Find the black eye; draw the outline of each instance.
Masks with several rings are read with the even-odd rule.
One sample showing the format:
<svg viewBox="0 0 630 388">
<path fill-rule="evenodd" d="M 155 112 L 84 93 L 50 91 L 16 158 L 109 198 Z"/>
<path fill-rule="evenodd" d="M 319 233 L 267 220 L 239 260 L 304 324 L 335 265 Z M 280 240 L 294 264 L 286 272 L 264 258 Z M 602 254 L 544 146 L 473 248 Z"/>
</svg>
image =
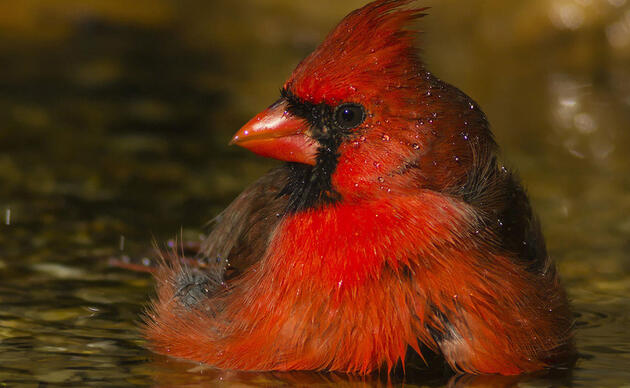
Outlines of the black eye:
<svg viewBox="0 0 630 388">
<path fill-rule="evenodd" d="M 365 117 L 365 109 L 361 105 L 353 103 L 348 103 L 340 105 L 335 109 L 334 116 L 335 121 L 336 125 L 342 129 L 351 129 L 356 127 L 364 121 Z"/>
</svg>

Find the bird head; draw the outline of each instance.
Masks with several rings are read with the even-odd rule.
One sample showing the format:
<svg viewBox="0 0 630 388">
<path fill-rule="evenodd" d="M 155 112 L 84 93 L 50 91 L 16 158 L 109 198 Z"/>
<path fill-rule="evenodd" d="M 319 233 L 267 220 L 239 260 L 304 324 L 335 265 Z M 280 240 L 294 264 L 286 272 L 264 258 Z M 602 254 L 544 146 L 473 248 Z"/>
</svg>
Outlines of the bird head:
<svg viewBox="0 0 630 388">
<path fill-rule="evenodd" d="M 232 142 L 261 155 L 289 162 L 294 177 L 283 192 L 292 196 L 292 208 L 298 210 L 342 201 L 359 200 L 385 194 L 403 194 L 420 189 L 452 191 L 462 187 L 476 164 L 474 160 L 495 147 L 484 114 L 471 99 L 456 88 L 439 80 L 428 71 L 418 56 L 417 33 L 413 28 L 414 21 L 425 15 L 426 8 L 405 8 L 413 0 L 377 0 L 347 15 L 317 49 L 300 63 L 282 87 L 280 99 L 247 123 L 233 137 Z"/>
</svg>

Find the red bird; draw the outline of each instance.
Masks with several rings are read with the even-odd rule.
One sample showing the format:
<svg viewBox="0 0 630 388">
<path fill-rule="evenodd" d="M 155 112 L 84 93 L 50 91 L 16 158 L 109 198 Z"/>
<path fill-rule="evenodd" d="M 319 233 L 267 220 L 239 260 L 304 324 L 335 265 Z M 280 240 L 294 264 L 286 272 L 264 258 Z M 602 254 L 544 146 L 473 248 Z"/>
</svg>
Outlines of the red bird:
<svg viewBox="0 0 630 388">
<path fill-rule="evenodd" d="M 537 219 L 517 178 L 497 161 L 497 149 L 484 114 L 470 97 L 426 71 L 414 45 L 416 34 L 410 26 L 426 10 L 403 8 L 410 0 L 378 0 L 350 13 L 312 54 L 302 61 L 286 82 L 277 101 L 245 125 L 231 141 L 258 154 L 287 162 L 256 181 L 219 215 L 201 251 L 202 259 L 192 265 L 176 259 L 166 260 L 157 271 L 157 298 L 148 314 L 146 334 L 154 351 L 227 369 L 265 371 L 324 370 L 363 374 L 404 362 L 407 349 L 441 355 L 455 372 L 513 375 L 568 364 L 573 354 L 571 313 L 555 269 L 549 259 Z"/>
</svg>

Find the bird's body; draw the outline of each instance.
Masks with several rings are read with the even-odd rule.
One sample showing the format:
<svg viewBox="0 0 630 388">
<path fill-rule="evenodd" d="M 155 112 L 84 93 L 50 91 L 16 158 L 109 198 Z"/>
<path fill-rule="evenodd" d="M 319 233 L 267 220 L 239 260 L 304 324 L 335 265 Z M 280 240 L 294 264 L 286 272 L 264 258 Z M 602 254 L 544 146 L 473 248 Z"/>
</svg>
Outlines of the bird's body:
<svg viewBox="0 0 630 388">
<path fill-rule="evenodd" d="M 496 148 L 483 113 L 467 95 L 426 72 L 413 47 L 414 33 L 404 28 L 423 10 L 398 8 L 410 1 L 379 0 L 347 16 L 318 49 L 300 64 L 284 87 L 281 99 L 246 125 L 232 141 L 258 153 L 288 161 L 247 188 L 218 218 L 201 251 L 211 265 L 195 268 L 170 259 L 157 272 L 158 296 L 149 314 L 146 333 L 155 351 L 228 369 L 249 370 L 330 370 L 366 374 L 404 360 L 408 348 L 441 354 L 454 370 L 472 373 L 520 374 L 567 363 L 572 354 L 571 319 L 567 299 L 546 253 L 544 241 L 526 195 L 516 178 L 497 162 Z"/>
</svg>

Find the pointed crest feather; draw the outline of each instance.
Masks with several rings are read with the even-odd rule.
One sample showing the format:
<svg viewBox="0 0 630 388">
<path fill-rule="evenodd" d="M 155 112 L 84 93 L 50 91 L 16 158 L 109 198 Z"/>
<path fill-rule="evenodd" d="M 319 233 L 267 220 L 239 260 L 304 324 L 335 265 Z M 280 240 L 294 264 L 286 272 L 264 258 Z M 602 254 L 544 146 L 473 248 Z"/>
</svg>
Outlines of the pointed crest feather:
<svg viewBox="0 0 630 388">
<path fill-rule="evenodd" d="M 325 102 L 334 105 L 363 91 L 362 97 L 371 97 L 370 93 L 381 93 L 386 92 L 392 81 L 400 83 L 408 82 L 421 72 L 423 67 L 418 57 L 414 42 L 418 32 L 409 26 L 415 20 L 424 16 L 427 8 L 402 8 L 414 0 L 381 0 L 369 4 L 347 15 L 316 50 L 301 62 L 285 85 L 285 89 L 290 90 L 302 99 L 314 103 Z"/>
</svg>

